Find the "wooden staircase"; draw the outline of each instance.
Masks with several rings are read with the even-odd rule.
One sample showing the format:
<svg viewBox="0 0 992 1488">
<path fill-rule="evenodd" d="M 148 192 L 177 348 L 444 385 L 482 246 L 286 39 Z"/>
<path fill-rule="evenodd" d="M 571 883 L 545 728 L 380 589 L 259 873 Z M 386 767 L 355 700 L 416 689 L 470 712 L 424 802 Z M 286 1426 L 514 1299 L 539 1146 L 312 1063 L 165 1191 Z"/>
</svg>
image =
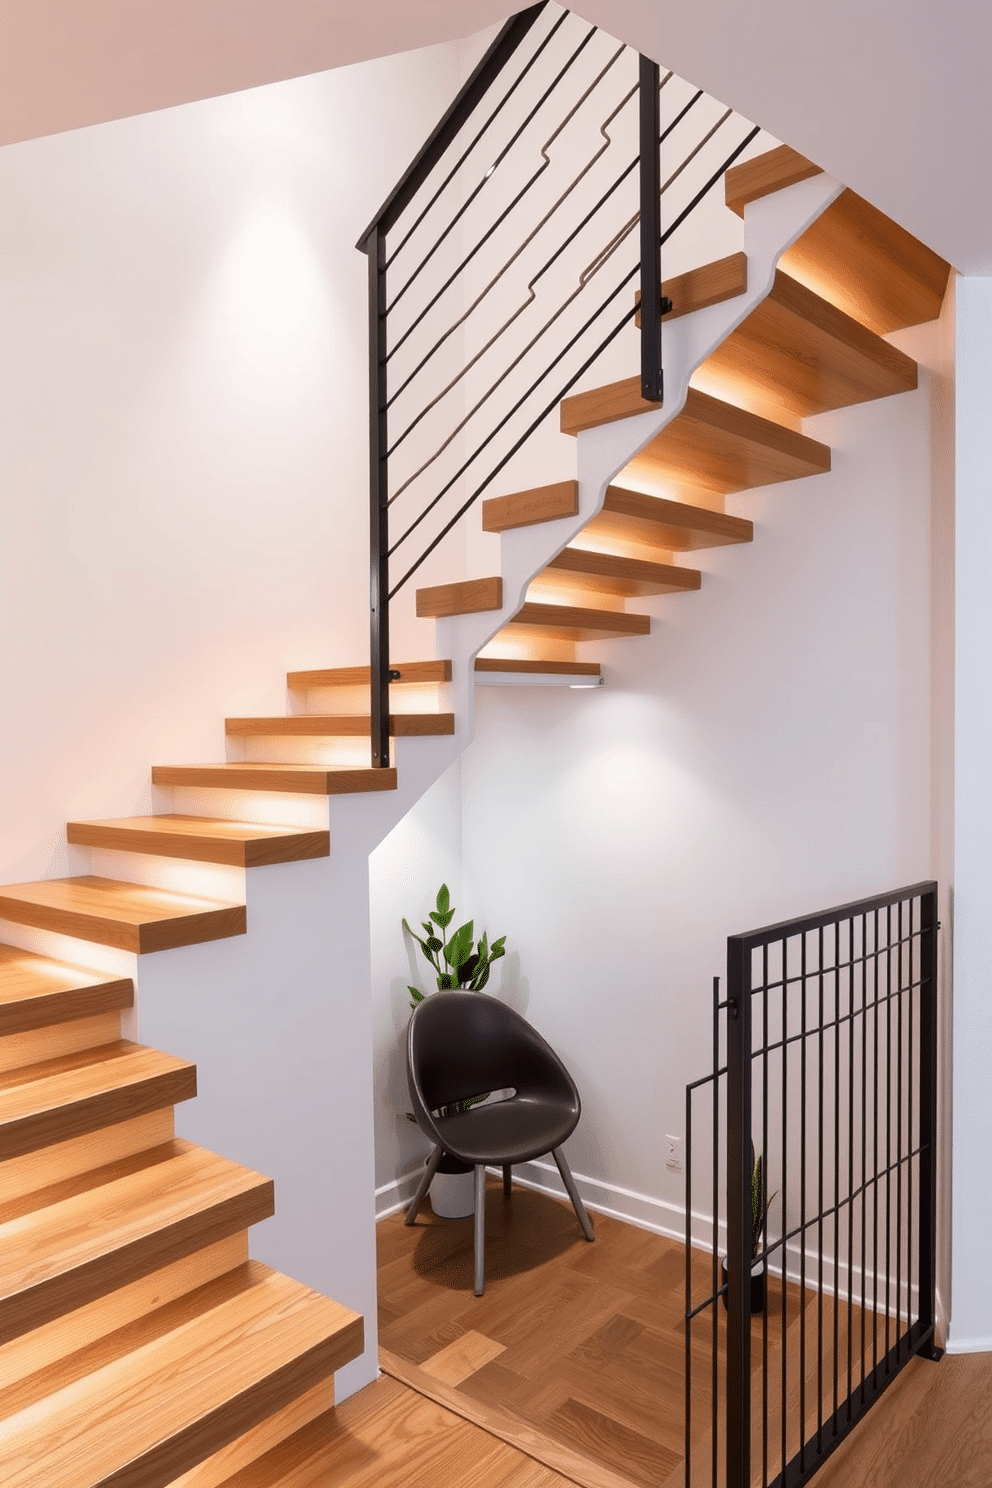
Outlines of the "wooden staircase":
<svg viewBox="0 0 992 1488">
<path fill-rule="evenodd" d="M 278 1483 L 260 1461 L 326 1416 L 333 1406 L 333 1372 L 362 1351 L 362 1318 L 248 1257 L 247 1228 L 274 1213 L 273 1184 L 261 1175 L 174 1137 L 173 1106 L 196 1095 L 196 1068 L 187 1062 L 121 1039 L 121 1014 L 134 997 L 130 979 L 102 977 L 4 946 L 0 950 L 0 1348 L 0 1478 L 7 1488 L 82 1488 L 175 1483 L 217 1488 L 256 1463 L 255 1483 Z M 318 1462 L 300 1483 L 321 1481 Z"/>
<path fill-rule="evenodd" d="M 321 1455 L 336 1369 L 362 1351 L 362 1318 L 248 1258 L 246 1227 L 272 1213 L 272 1183 L 256 1173 L 174 1138 L 172 1106 L 196 1094 L 195 1068 L 185 1061 L 121 1039 L 121 1013 L 133 1003 L 133 984 L 0 945 L 0 1240 L 5 1261 L 0 1297 L 0 1479 L 7 1488 L 84 1488 L 178 1483 L 188 1488 L 329 1482 Z M 938 314 L 949 267 L 849 191 L 843 193 L 783 256 L 770 292 L 696 371 L 683 407 L 609 482 L 595 518 L 563 545 L 549 535 L 548 556 L 517 612 L 494 623 L 493 641 L 471 660 L 478 678 L 598 680 L 601 664 L 575 654 L 576 645 L 648 635 L 652 619 L 627 603 L 700 590 L 704 574 L 680 555 L 754 540 L 753 523 L 723 509 L 725 496 L 751 488 L 828 474 L 831 450 L 798 427 L 805 416 L 915 388 L 916 364 L 881 337 Z M 368 768 L 368 667 L 348 666 L 289 673 L 289 689 L 316 708 L 283 716 L 226 719 L 225 734 L 244 759 L 152 767 L 154 785 L 218 792 L 217 814 L 167 814 L 68 823 L 68 841 L 78 847 L 244 869 L 328 856 L 328 831 L 226 818 L 227 791 L 332 797 L 396 790 L 397 770 Z M 15 925 L 142 955 L 249 932 L 246 905 L 96 875 L 0 887 L 0 916 Z M 444 738 L 457 728 L 438 695 L 468 658 L 397 663 L 391 727 L 395 736 Z M 576 518 L 580 483 L 569 479 L 489 499 L 482 506 L 482 527 L 493 534 Z M 666 283 L 675 318 L 733 301 L 747 290 L 747 261 L 740 253 Z M 727 172 L 727 201 L 735 209 L 816 174 L 818 169 L 785 147 Z M 629 379 L 564 400 L 560 426 L 571 436 L 653 410 Z M 440 618 L 502 611 L 504 581 L 497 575 L 421 589 L 417 614 Z"/>
</svg>

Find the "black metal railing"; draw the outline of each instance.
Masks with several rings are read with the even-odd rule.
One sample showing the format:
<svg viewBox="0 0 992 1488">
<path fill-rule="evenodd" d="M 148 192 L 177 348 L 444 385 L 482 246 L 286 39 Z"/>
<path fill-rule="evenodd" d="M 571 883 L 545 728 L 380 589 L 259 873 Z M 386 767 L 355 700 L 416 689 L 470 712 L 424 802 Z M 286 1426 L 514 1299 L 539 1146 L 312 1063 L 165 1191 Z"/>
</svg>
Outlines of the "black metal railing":
<svg viewBox="0 0 992 1488">
<path fill-rule="evenodd" d="M 372 757 L 374 765 L 388 764 L 389 604 L 594 363 L 633 326 L 636 288 L 642 302 L 640 357 L 643 398 L 662 401 L 661 334 L 661 249 L 758 132 L 754 127 L 567 10 L 544 2 L 509 20 L 359 242 L 369 267 Z M 678 165 L 661 178 L 661 145 L 677 154 Z"/>
<path fill-rule="evenodd" d="M 687 1216 L 692 1215 L 692 1106 L 705 1091 L 712 1143 L 712 1247 L 705 1260 L 691 1254 L 691 1223 L 687 1217 L 686 1387 L 686 1484 L 706 1480 L 705 1465 L 691 1461 L 700 1379 L 693 1380 L 693 1349 L 709 1349 L 710 1482 L 732 1488 L 793 1488 L 808 1481 L 913 1356 L 941 1357 L 934 1343 L 935 1320 L 937 945 L 936 884 L 928 882 L 729 939 L 727 1001 L 714 994 L 714 1070 L 687 1089 Z M 726 1184 L 726 1262 L 721 1285 L 716 1271 L 721 1172 Z M 720 1127 L 725 1129 L 725 1172 L 721 1157 Z"/>
</svg>

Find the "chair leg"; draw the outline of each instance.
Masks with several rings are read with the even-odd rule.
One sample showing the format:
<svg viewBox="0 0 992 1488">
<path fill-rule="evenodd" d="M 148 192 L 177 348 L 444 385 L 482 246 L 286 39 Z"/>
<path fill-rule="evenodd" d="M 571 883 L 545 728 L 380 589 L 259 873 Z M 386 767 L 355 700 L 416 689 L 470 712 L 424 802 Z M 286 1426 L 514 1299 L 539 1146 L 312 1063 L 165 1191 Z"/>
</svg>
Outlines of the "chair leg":
<svg viewBox="0 0 992 1488">
<path fill-rule="evenodd" d="M 504 1164 L 502 1169 L 503 1177 L 503 1192 L 505 1198 L 510 1198 L 512 1190 L 512 1168 L 510 1164 Z"/>
<path fill-rule="evenodd" d="M 589 1218 L 578 1191 L 562 1150 L 559 1148 L 552 1151 L 552 1155 L 555 1161 L 587 1241 L 593 1241 L 595 1237 Z"/>
<path fill-rule="evenodd" d="M 418 1211 L 436 1171 L 444 1149 L 440 1145 L 436 1145 L 426 1165 L 424 1174 L 408 1207 L 404 1222 L 405 1226 L 412 1226 L 416 1219 Z"/>
<path fill-rule="evenodd" d="M 475 1206 L 474 1229 L 475 1283 L 475 1296 L 482 1296 L 484 1291 L 485 1212 L 486 1178 L 486 1168 L 484 1163 L 474 1165 L 474 1190 Z"/>
</svg>

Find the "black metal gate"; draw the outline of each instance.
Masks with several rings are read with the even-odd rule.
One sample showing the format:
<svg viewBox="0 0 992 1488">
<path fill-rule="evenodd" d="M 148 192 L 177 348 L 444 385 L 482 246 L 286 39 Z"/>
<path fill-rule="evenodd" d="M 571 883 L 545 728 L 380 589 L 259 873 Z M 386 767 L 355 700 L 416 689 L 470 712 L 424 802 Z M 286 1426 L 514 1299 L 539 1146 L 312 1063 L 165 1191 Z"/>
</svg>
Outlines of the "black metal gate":
<svg viewBox="0 0 992 1488">
<path fill-rule="evenodd" d="M 940 1358 L 934 1343 L 936 1191 L 936 883 L 927 882 L 728 939 L 727 999 L 714 982 L 712 1072 L 686 1088 L 686 1484 L 694 1488 L 797 1488 L 811 1477 L 913 1355 Z M 704 1220 L 693 1212 L 694 1200 L 711 1208 Z M 698 1181 L 701 1160 L 708 1168 L 705 1193 Z"/>
</svg>

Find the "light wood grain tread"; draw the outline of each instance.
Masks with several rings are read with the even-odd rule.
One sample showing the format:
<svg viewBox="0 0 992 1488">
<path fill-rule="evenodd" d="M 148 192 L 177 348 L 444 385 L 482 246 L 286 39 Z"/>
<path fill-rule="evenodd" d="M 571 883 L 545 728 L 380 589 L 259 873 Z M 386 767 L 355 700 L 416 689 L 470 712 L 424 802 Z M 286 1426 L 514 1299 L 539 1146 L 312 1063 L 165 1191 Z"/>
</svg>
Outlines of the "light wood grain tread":
<svg viewBox="0 0 992 1488">
<path fill-rule="evenodd" d="M 133 984 L 129 978 L 116 978 L 70 966 L 9 945 L 0 944 L 0 1036 L 19 1033 L 129 1007 L 133 1005 Z"/>
<path fill-rule="evenodd" d="M 332 715 L 298 714 L 256 718 L 229 718 L 224 722 L 227 736 L 250 737 L 371 737 L 371 717 L 367 715 Z M 389 733 L 395 737 L 422 737 L 452 735 L 455 730 L 454 714 L 430 712 L 392 714 L 389 718 Z"/>
<path fill-rule="evenodd" d="M 822 173 L 819 167 L 788 145 L 781 145 L 748 161 L 730 168 L 725 175 L 725 204 L 738 215 L 743 217 L 745 205 L 751 202 Z"/>
<path fill-rule="evenodd" d="M 762 389 L 772 401 L 799 418 L 911 390 L 917 386 L 917 365 L 910 357 L 796 280 L 778 270 L 770 293 L 702 365 L 701 371 Z"/>
<path fill-rule="evenodd" d="M 48 1202 L 0 1223 L 0 1252 L 5 1257 L 0 1286 L 0 1336 L 8 1340 L 267 1218 L 275 1211 L 272 1180 L 187 1142 L 173 1141 L 163 1148 L 78 1179 L 71 1195 Z"/>
<path fill-rule="evenodd" d="M 553 559 L 541 575 L 543 579 L 560 579 L 568 588 L 580 588 L 627 597 L 699 590 L 702 576 L 698 570 L 652 561 L 575 548 L 566 548 Z"/>
<path fill-rule="evenodd" d="M 601 664 L 596 662 L 580 662 L 527 659 L 508 657 L 480 657 L 475 658 L 474 670 L 483 673 L 519 673 L 523 675 L 554 675 L 601 676 Z"/>
<path fill-rule="evenodd" d="M 662 286 L 663 294 L 671 300 L 672 308 L 664 314 L 664 320 L 669 321 L 738 296 L 747 291 L 747 257 L 742 251 L 665 280 Z M 634 318 L 636 326 L 641 327 L 641 315 L 639 307 Z M 640 304 L 640 291 L 635 292 L 635 303 Z"/>
<path fill-rule="evenodd" d="M 0 886 L 0 918 L 137 953 L 145 953 L 242 934 L 247 930 L 245 906 L 94 876 L 86 876 Z"/>
<path fill-rule="evenodd" d="M 181 814 L 162 815 L 108 820 L 67 823 L 67 838 L 70 844 L 223 864 L 246 868 L 327 856 L 331 850 L 328 831 L 304 830 Z"/>
<path fill-rule="evenodd" d="M 292 689 L 370 686 L 370 669 L 367 665 L 294 671 L 287 674 L 287 685 Z M 452 669 L 450 660 L 430 660 L 424 661 L 391 663 L 391 670 L 399 672 L 399 677 L 392 680 L 390 686 L 416 685 L 451 682 Z"/>
<path fill-rule="evenodd" d="M 7 1419 L 0 1451 L 0 1478 L 7 1488 L 130 1488 L 172 1481 L 361 1353 L 363 1332 L 362 1319 L 344 1307 L 252 1261 L 242 1269 L 241 1290 L 207 1311 L 46 1398 L 43 1410 L 28 1408 Z"/>
<path fill-rule="evenodd" d="M 488 499 L 482 503 L 482 525 L 484 531 L 498 533 L 516 528 L 574 516 L 578 514 L 578 481 L 568 480 Z"/>
<path fill-rule="evenodd" d="M 589 535 L 643 544 L 647 547 L 670 552 L 694 550 L 753 541 L 753 525 L 751 521 L 684 502 L 653 496 L 612 484 L 607 491 L 602 511 L 585 530 Z"/>
<path fill-rule="evenodd" d="M 416 615 L 422 618 L 442 618 L 465 614 L 499 610 L 502 606 L 502 577 L 493 576 L 422 588 L 416 591 Z"/>
<path fill-rule="evenodd" d="M 527 601 L 498 635 L 525 632 L 541 635 L 550 639 L 599 640 L 645 635 L 650 633 L 651 622 L 649 616 L 563 604 L 549 604 Z"/>
<path fill-rule="evenodd" d="M 354 794 L 397 789 L 396 768 L 349 767 L 339 768 L 317 765 L 282 763 L 244 763 L 230 762 L 218 764 L 152 766 L 152 782 L 159 785 L 189 786 L 261 792 L 320 795 Z"/>
<path fill-rule="evenodd" d="M 119 1041 L 0 1075 L 0 1160 L 16 1156 L 161 1109 L 196 1096 L 196 1066 L 177 1057 L 124 1040 Z"/>
</svg>

